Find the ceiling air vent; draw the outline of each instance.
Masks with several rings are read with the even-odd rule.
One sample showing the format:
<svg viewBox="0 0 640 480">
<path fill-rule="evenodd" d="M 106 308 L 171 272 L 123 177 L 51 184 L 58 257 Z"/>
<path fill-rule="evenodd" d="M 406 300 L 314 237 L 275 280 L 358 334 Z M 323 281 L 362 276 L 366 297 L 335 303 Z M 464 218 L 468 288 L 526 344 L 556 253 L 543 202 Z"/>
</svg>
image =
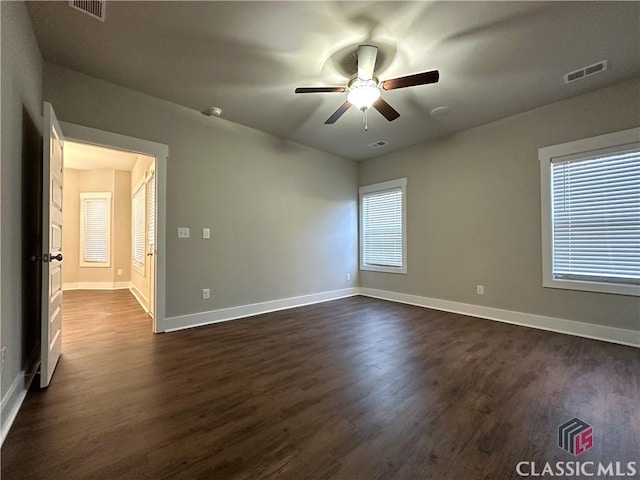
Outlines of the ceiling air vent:
<svg viewBox="0 0 640 480">
<path fill-rule="evenodd" d="M 388 142 L 384 141 L 381 140 L 370 144 L 368 146 L 375 149 L 380 148 L 388 144 Z"/>
<path fill-rule="evenodd" d="M 105 20 L 105 12 L 106 0 L 69 0 L 69 6 L 79 11 L 104 22 Z"/>
<path fill-rule="evenodd" d="M 564 75 L 564 83 L 566 84 L 571 83 L 578 80 L 604 71 L 607 67 L 607 60 L 604 60 L 595 64 L 587 66 L 581 69 L 568 73 Z"/>
</svg>

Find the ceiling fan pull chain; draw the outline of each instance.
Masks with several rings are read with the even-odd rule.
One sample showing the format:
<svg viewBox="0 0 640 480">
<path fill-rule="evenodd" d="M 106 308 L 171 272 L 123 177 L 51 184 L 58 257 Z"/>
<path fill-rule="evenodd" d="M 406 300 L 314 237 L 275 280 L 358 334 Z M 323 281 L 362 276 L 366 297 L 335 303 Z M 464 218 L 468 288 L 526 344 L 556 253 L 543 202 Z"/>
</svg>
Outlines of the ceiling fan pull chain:
<svg viewBox="0 0 640 480">
<path fill-rule="evenodd" d="M 363 109 L 363 119 L 364 127 L 365 131 L 368 131 L 367 111 L 369 109 Z"/>
</svg>

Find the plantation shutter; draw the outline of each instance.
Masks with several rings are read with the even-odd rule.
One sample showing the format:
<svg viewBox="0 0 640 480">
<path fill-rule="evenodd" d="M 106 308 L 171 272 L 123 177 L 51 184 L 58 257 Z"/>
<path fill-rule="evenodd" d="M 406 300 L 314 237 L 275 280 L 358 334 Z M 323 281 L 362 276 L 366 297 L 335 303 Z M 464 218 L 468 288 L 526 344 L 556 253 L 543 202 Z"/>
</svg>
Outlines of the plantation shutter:
<svg viewBox="0 0 640 480">
<path fill-rule="evenodd" d="M 143 184 L 134 195 L 133 198 L 133 243 L 134 263 L 142 265 L 144 264 L 145 256 L 145 187 Z"/>
<path fill-rule="evenodd" d="M 148 228 L 147 241 L 149 245 L 154 245 L 155 233 L 155 198 L 156 194 L 155 189 L 155 175 L 152 175 L 148 183 L 148 203 L 147 207 L 148 223 Z"/>
<path fill-rule="evenodd" d="M 553 275 L 555 279 L 570 279 L 629 284 L 640 284 L 640 149 L 602 154 L 598 156 L 553 162 L 551 166 L 552 190 Z"/>
<path fill-rule="evenodd" d="M 394 188 L 389 190 L 363 194 L 361 200 L 362 214 L 362 260 L 364 265 L 371 266 L 394 267 L 402 268 L 403 256 L 403 215 L 402 188 Z"/>
<path fill-rule="evenodd" d="M 109 260 L 109 233 L 110 211 L 108 198 L 83 198 L 83 213 L 84 217 L 83 234 L 83 263 L 107 263 Z"/>
</svg>

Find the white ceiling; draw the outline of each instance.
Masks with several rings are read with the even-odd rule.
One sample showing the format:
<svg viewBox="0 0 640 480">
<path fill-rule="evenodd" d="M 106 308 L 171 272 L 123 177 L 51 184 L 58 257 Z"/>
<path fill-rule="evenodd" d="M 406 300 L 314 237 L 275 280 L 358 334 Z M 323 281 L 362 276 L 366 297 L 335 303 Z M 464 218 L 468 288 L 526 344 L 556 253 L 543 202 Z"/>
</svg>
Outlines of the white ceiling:
<svg viewBox="0 0 640 480">
<path fill-rule="evenodd" d="M 140 156 L 139 154 L 124 151 L 105 148 L 92 145 L 68 141 L 64 141 L 64 167 L 72 169 L 86 170 L 109 169 L 128 171 L 132 170 L 136 161 Z"/>
<path fill-rule="evenodd" d="M 66 2 L 27 2 L 42 53 L 46 60 L 201 111 L 213 105 L 222 108 L 225 119 L 345 157 L 362 160 L 544 105 L 640 75 L 640 2 L 181 2 L 107 2 L 105 23 L 69 8 Z M 294 95 L 295 86 L 345 85 L 348 79 L 333 60 L 365 43 L 377 45 L 388 54 L 381 71 L 376 72 L 381 80 L 434 69 L 440 70 L 440 83 L 384 92 L 383 96 L 402 116 L 390 123 L 373 110 L 369 115 L 369 132 L 364 132 L 361 113 L 352 107 L 335 125 L 322 124 L 346 99 L 344 93 Z M 605 59 L 609 70 L 566 86 L 562 80 L 563 74 Z M 429 111 L 440 106 L 451 107 L 448 116 L 432 116 Z M 367 145 L 382 139 L 390 144 L 375 150 Z"/>
</svg>

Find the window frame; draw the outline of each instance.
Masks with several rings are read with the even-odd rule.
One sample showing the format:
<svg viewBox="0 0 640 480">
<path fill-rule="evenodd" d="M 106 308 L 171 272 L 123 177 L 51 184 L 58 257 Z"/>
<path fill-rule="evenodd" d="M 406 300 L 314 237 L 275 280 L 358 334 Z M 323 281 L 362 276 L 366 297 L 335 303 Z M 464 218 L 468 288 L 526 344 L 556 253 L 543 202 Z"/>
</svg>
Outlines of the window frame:
<svg viewBox="0 0 640 480">
<path fill-rule="evenodd" d="M 360 187 L 359 194 L 359 269 L 363 271 L 367 271 L 400 274 L 407 274 L 407 230 L 406 226 L 407 184 L 407 177 L 397 179 Z M 395 190 L 400 188 L 402 201 L 401 211 L 402 217 L 402 263 L 401 267 L 397 267 L 370 265 L 364 263 L 364 259 L 363 204 L 363 199 L 367 194 L 378 193 L 388 190 Z"/>
<path fill-rule="evenodd" d="M 551 187 L 552 175 L 551 170 L 553 162 L 559 159 L 569 157 L 581 158 L 590 156 L 595 152 L 608 150 L 612 152 L 626 150 L 640 146 L 640 127 L 551 146 L 543 147 L 538 150 L 538 156 L 540 164 L 541 198 L 541 229 L 542 251 L 542 281 L 543 287 L 635 296 L 640 296 L 640 286 L 630 284 L 606 282 L 599 282 L 595 280 L 563 279 L 556 279 L 553 275 L 553 227 L 552 223 L 553 215 L 552 191 Z"/>
<path fill-rule="evenodd" d="M 111 268 L 112 232 L 112 192 L 80 192 L 80 226 L 79 245 L 80 257 L 79 266 L 82 268 Z M 106 200 L 107 204 L 107 215 L 108 219 L 107 224 L 107 258 L 106 262 L 85 262 L 85 200 L 95 199 Z"/>
</svg>

